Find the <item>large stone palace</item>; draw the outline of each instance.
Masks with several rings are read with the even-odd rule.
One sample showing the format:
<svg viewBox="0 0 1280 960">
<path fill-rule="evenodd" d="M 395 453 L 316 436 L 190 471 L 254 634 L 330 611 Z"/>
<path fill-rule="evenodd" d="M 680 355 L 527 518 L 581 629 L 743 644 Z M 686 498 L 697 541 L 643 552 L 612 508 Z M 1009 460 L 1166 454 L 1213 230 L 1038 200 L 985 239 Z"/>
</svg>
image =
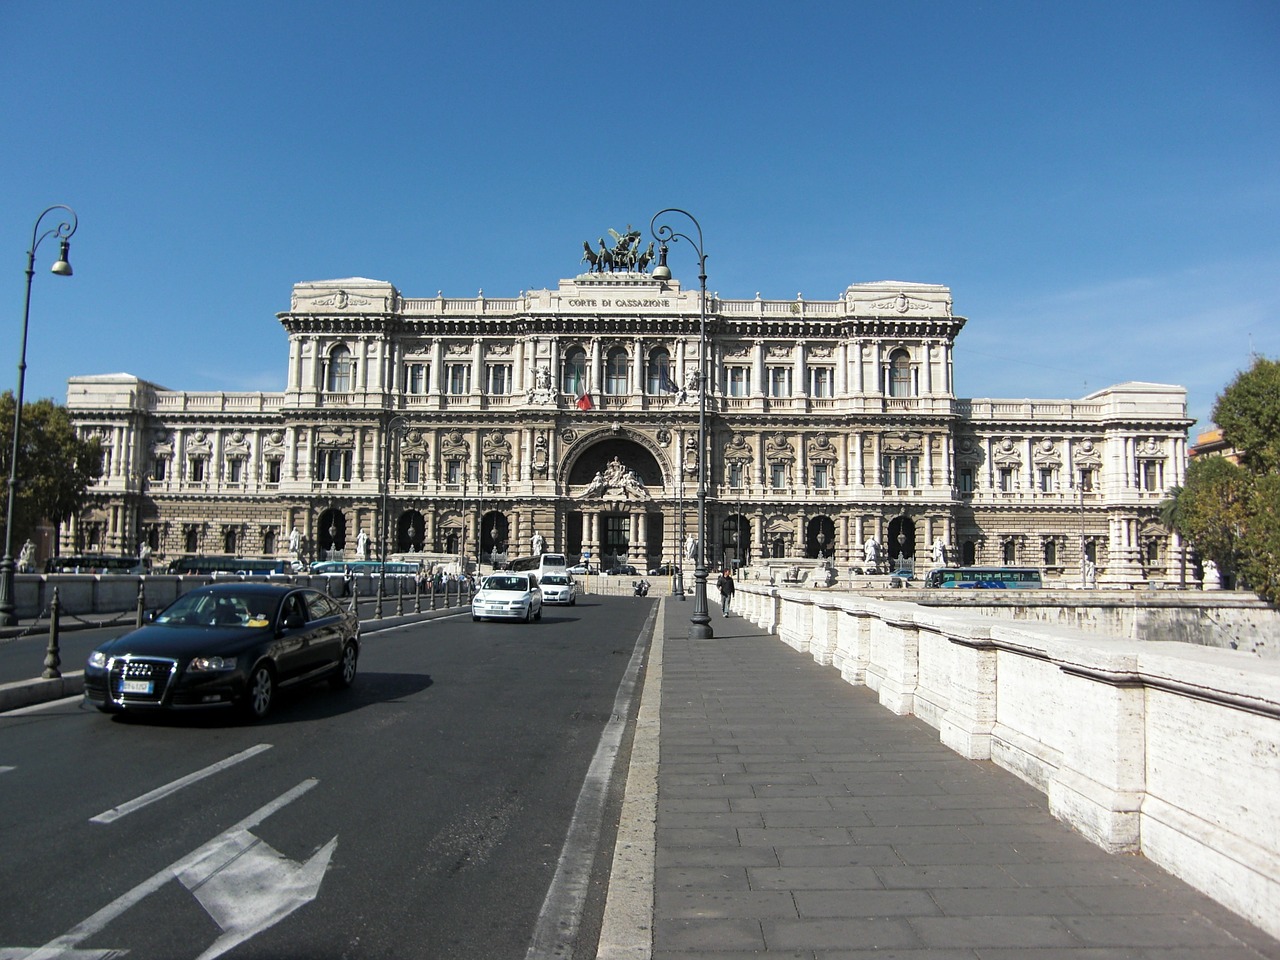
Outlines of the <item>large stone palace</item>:
<svg viewBox="0 0 1280 960">
<path fill-rule="evenodd" d="M 696 534 L 699 457 L 705 458 L 708 565 L 748 563 L 767 557 L 828 557 L 840 571 L 875 558 L 881 565 L 928 567 L 941 545 L 949 562 L 1038 566 L 1050 582 L 1120 585 L 1177 578 L 1183 547 L 1159 522 L 1159 504 L 1183 478 L 1189 425 L 1183 387 L 1125 382 L 1077 400 L 967 399 L 954 395 L 954 346 L 966 320 L 954 314 L 947 286 L 890 281 L 853 284 L 836 300 L 724 299 L 634 270 L 591 272 L 509 298 L 406 298 L 390 283 L 357 278 L 296 284 L 280 321 L 288 336 L 287 387 L 279 392 L 176 392 L 127 374 L 70 378 L 67 403 L 76 428 L 104 445 L 104 471 L 83 511 L 60 531 L 60 552 L 150 552 L 154 562 L 187 554 L 315 558 L 415 554 L 476 564 L 501 563 L 540 546 L 608 566 L 624 562 L 651 569 L 686 562 Z M 699 356 L 706 325 L 706 449 L 699 450 Z"/>
</svg>

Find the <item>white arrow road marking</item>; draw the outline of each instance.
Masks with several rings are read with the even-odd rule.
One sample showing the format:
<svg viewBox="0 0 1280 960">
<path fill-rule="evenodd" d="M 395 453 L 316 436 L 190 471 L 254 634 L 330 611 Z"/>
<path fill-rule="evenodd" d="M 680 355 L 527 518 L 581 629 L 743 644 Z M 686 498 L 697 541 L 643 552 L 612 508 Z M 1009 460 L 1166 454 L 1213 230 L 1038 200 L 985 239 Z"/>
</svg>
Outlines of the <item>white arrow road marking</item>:
<svg viewBox="0 0 1280 960">
<path fill-rule="evenodd" d="M 119 951 L 86 952 L 77 950 L 78 945 L 96 934 L 130 908 L 174 878 L 179 877 L 203 861 L 209 860 L 212 853 L 223 848 L 228 839 L 243 834 L 318 784 L 317 779 L 308 779 L 286 792 L 195 851 L 158 872 L 48 944 L 30 951 L 13 954 L 0 947 L 0 951 L 6 958 L 15 957 L 19 960 L 82 960 L 86 957 L 116 957 L 124 955 Z"/>
<path fill-rule="evenodd" d="M 126 955 L 127 951 L 108 949 L 106 950 L 70 950 L 57 954 L 58 957 L 73 958 L 77 960 L 116 960 Z M 0 948 L 0 960 L 22 960 L 32 955 L 32 948 Z"/>
<path fill-rule="evenodd" d="M 193 894 L 225 933 L 197 959 L 212 960 L 279 921 L 315 898 L 337 842 L 336 835 L 304 864 L 289 859 L 249 832 L 244 831 L 227 837 L 218 848 L 209 850 L 199 862 L 190 863 L 177 877 Z"/>
<path fill-rule="evenodd" d="M 91 818 L 90 822 L 102 824 L 110 823 L 172 794 L 185 787 L 272 748 L 270 744 L 258 744 L 241 752 L 147 793 L 137 798 Z"/>
</svg>

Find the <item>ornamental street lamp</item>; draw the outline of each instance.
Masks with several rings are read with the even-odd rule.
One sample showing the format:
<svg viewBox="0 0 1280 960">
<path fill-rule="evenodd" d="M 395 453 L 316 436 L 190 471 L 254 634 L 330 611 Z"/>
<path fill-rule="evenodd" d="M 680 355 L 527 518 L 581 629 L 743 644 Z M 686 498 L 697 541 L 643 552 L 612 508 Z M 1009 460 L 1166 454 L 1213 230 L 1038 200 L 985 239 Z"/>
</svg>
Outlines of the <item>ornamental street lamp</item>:
<svg viewBox="0 0 1280 960">
<path fill-rule="evenodd" d="M 26 287 L 19 358 L 7 500 L 4 553 L 0 565 L 0 626 L 12 626 L 17 623 L 14 575 L 15 565 L 12 549 L 15 504 L 19 480 L 17 472 L 20 447 L 21 419 L 24 395 L 29 310 L 36 250 L 45 238 L 55 235 L 60 241 L 59 259 L 51 266 L 51 272 L 60 276 L 71 276 L 73 272 L 68 260 L 69 240 L 78 227 L 78 218 L 74 210 L 65 205 L 58 204 L 46 208 L 37 219 L 33 230 L 32 243 L 28 252 L 26 272 Z M 66 218 L 62 219 L 57 226 L 40 233 L 40 226 L 45 216 L 55 210 L 65 211 Z"/>
<path fill-rule="evenodd" d="M 698 446 L 697 530 L 698 537 L 695 572 L 694 608 L 690 621 L 689 639 L 709 639 L 713 637 L 707 598 L 706 531 L 707 459 L 706 413 L 707 361 L 706 313 L 706 258 L 700 224 L 690 213 L 678 208 L 664 208 L 651 218 L 651 233 L 659 243 L 658 264 L 651 275 L 658 281 L 668 281 L 673 276 L 666 262 L 668 243 L 684 239 L 693 247 L 698 257 L 699 273 L 699 344 L 697 386 L 699 399 Z M 676 231 L 667 224 L 655 226 L 658 219 L 668 213 L 680 214 L 693 224 L 698 239 Z"/>
<path fill-rule="evenodd" d="M 384 450 L 381 499 L 380 536 L 380 566 L 377 590 L 375 619 L 381 619 L 388 548 L 388 530 L 389 524 L 388 503 L 392 458 L 392 445 L 393 427 L 402 431 L 407 425 L 407 419 L 402 415 L 394 415 L 386 421 L 383 436 Z"/>
</svg>

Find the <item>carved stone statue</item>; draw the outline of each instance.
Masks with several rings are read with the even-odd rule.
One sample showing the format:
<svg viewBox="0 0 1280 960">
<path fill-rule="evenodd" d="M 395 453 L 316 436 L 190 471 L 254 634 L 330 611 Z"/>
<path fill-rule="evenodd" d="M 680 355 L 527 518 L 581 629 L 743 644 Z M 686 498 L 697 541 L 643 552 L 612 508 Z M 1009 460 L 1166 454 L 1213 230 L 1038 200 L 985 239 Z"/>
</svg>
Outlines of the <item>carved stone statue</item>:
<svg viewBox="0 0 1280 960">
<path fill-rule="evenodd" d="M 696 562 L 698 550 L 698 541 L 696 537 L 691 534 L 686 538 L 685 549 L 685 556 L 687 560 Z"/>
<path fill-rule="evenodd" d="M 545 552 L 545 541 L 542 535 L 535 531 L 532 536 L 531 541 L 532 552 L 536 555 L 540 555 Z"/>
<path fill-rule="evenodd" d="M 289 549 L 292 556 L 296 559 L 300 559 L 301 551 L 301 533 L 295 524 L 289 535 Z"/>
<path fill-rule="evenodd" d="M 877 537 L 873 536 L 864 543 L 864 559 L 865 563 L 873 567 L 878 566 L 880 558 L 880 546 Z"/>
<path fill-rule="evenodd" d="M 358 558 L 362 560 L 369 560 L 369 538 L 367 532 L 361 528 L 356 539 L 356 553 Z"/>
<path fill-rule="evenodd" d="M 28 573 L 34 571 L 36 547 L 34 543 L 28 538 L 21 547 L 17 563 L 17 571 L 23 573 Z"/>
<path fill-rule="evenodd" d="M 932 548 L 932 560 L 934 567 L 941 567 L 946 565 L 947 561 L 945 544 L 941 538 L 936 538 L 933 543 Z"/>
</svg>

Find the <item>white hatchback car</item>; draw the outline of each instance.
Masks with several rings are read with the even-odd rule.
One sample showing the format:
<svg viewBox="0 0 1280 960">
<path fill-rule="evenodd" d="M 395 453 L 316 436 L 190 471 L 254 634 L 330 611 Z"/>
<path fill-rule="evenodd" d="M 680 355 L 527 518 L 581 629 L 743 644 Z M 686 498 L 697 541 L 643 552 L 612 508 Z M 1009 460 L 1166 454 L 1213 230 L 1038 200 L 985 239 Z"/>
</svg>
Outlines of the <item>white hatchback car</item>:
<svg viewBox="0 0 1280 960">
<path fill-rule="evenodd" d="M 524 572 L 502 572 L 485 577 L 472 599 L 471 610 L 473 622 L 485 619 L 514 619 L 529 622 L 541 619 L 543 598 L 536 575 Z"/>
<path fill-rule="evenodd" d="M 541 578 L 540 585 L 543 601 L 548 604 L 562 604 L 572 606 L 576 604 L 577 584 L 573 577 L 567 573 L 552 573 L 548 572 Z"/>
</svg>

